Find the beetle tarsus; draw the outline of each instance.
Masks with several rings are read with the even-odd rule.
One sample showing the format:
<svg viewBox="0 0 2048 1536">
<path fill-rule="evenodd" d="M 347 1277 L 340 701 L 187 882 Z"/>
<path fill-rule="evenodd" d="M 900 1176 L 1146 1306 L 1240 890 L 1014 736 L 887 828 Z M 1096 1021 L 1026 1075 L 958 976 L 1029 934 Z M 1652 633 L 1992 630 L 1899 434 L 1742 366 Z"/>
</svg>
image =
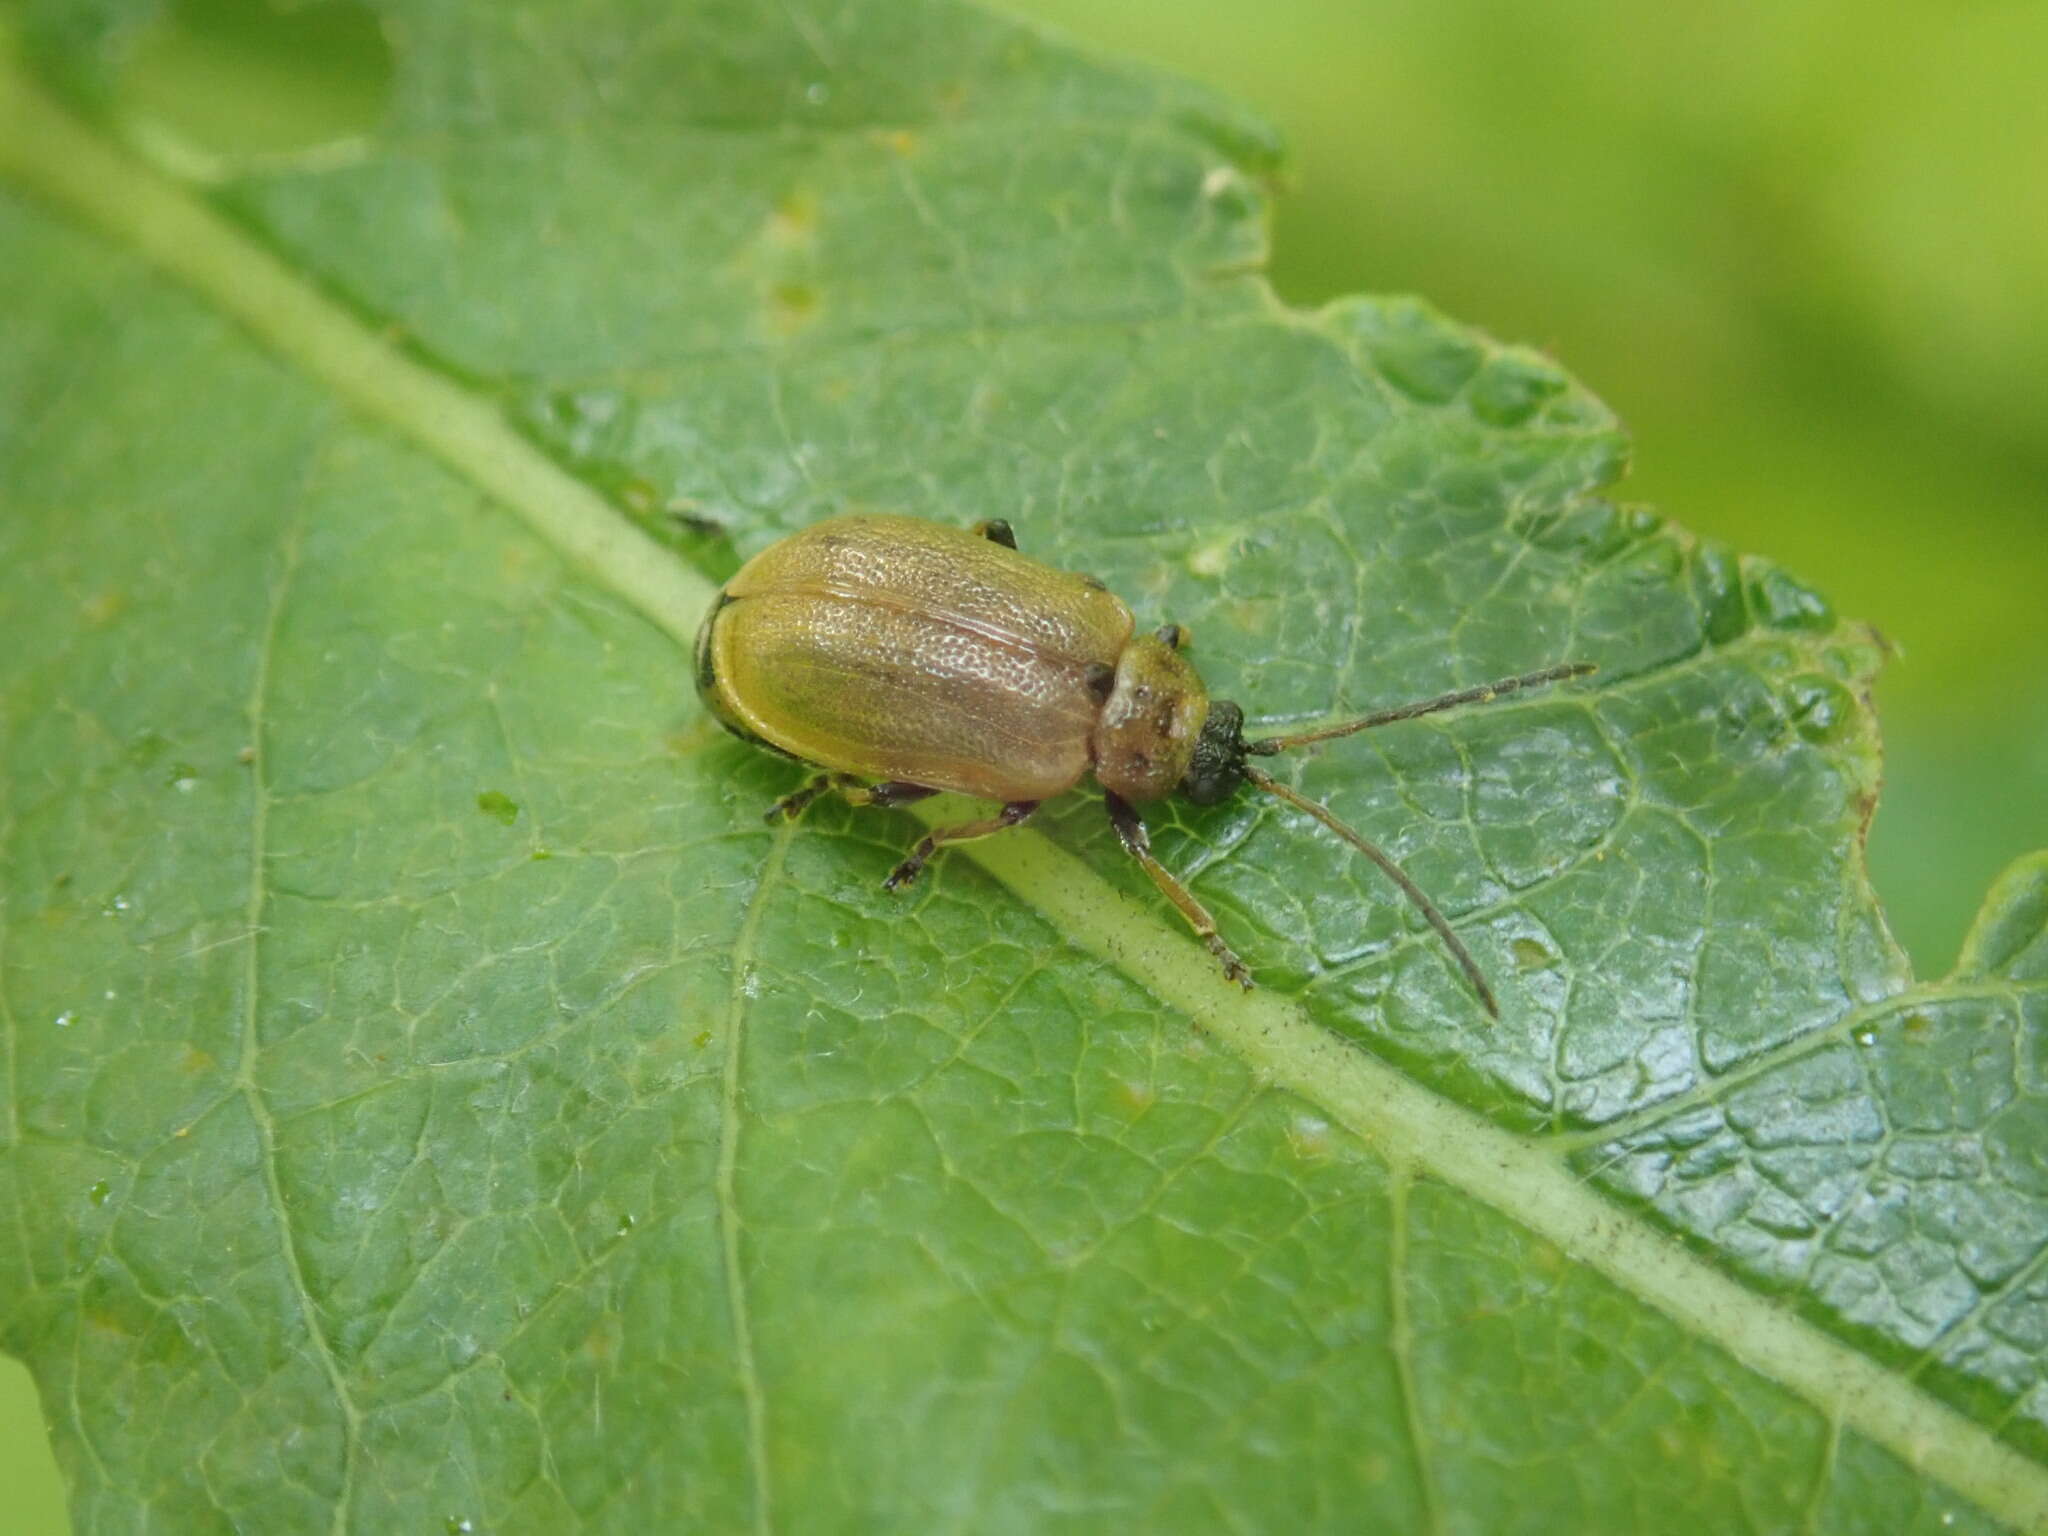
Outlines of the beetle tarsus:
<svg viewBox="0 0 2048 1536">
<path fill-rule="evenodd" d="M 899 863 L 883 881 L 883 889 L 892 893 L 915 882 L 936 847 L 928 837 L 920 840 L 909 856 Z"/>
<path fill-rule="evenodd" d="M 1204 942 L 1210 953 L 1220 961 L 1226 981 L 1236 983 L 1245 991 L 1251 991 L 1255 985 L 1248 969 L 1221 939 L 1219 934 L 1212 933 L 1206 936 Z"/>
</svg>

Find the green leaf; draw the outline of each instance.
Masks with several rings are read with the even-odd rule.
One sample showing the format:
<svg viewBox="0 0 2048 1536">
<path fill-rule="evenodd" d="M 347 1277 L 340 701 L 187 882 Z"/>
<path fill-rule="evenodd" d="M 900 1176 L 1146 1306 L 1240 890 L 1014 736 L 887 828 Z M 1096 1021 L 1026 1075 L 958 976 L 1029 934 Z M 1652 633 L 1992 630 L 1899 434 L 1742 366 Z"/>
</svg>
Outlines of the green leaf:
<svg viewBox="0 0 2048 1536">
<path fill-rule="evenodd" d="M 29 11 L 23 46 L 94 128 L 11 65 L 0 71 L 0 495 L 0 1029 L 0 1341 L 33 1367 L 82 1529 L 1622 1529 L 1973 1530 L 2048 1524 L 2048 1142 L 2042 1134 L 2048 860 L 2024 863 L 1997 888 L 1954 979 L 1916 984 L 1887 936 L 1860 859 L 1879 766 L 1866 690 L 1880 647 L 1801 583 L 1602 499 L 1625 457 L 1614 420 L 1554 366 L 1397 299 L 1287 312 L 1258 277 L 1272 146 L 1260 125 L 1195 89 L 1099 63 L 955 4 L 381 5 L 389 98 L 358 138 L 240 157 L 126 105 L 117 64 L 167 21 L 145 0 Z M 689 696 L 688 640 L 718 578 L 783 531 L 852 507 L 1014 521 L 1027 551 L 1099 575 L 1151 620 L 1190 623 L 1210 683 L 1266 721 L 1318 720 L 1572 657 L 1600 662 L 1597 682 L 1333 743 L 1288 771 L 1401 858 L 1451 915 L 1503 996 L 1492 1026 L 1413 911 L 1311 823 L 1270 802 L 1156 812 L 1154 832 L 1264 983 L 1240 997 L 1123 860 L 1086 795 L 1032 828 L 951 853 L 904 899 L 878 890 L 916 823 L 826 806 L 773 831 L 759 813 L 796 775 L 713 728 Z M 114 145 L 121 131 L 210 185 L 181 184 Z"/>
</svg>

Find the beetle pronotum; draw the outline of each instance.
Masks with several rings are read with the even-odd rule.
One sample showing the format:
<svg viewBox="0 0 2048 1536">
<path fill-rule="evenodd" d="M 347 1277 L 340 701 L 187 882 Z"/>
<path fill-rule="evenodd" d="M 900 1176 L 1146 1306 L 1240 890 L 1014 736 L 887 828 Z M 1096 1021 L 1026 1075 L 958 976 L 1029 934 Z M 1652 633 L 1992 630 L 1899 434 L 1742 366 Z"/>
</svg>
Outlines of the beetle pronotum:
<svg viewBox="0 0 2048 1536">
<path fill-rule="evenodd" d="M 1242 709 L 1228 700 L 1213 700 L 1180 650 L 1186 635 L 1176 624 L 1138 635 L 1131 611 L 1096 580 L 1056 570 L 1018 553 L 1009 524 L 990 520 L 967 530 L 896 515 L 847 515 L 788 536 L 748 561 L 720 593 L 695 642 L 695 684 L 706 706 L 735 735 L 824 771 L 770 807 L 767 818 L 793 817 L 830 789 L 857 805 L 899 806 L 946 790 L 1001 804 L 996 816 L 938 828 L 921 837 L 883 883 L 892 891 L 913 881 L 939 846 L 1010 828 L 1093 772 L 1122 845 L 1187 920 L 1231 980 L 1249 988 L 1251 975 L 1222 939 L 1208 911 L 1153 855 L 1136 806 L 1178 793 L 1200 806 L 1222 802 L 1245 781 L 1310 815 L 1373 862 L 1426 917 L 1492 1016 L 1499 1007 L 1477 963 L 1441 913 L 1391 857 L 1321 805 L 1271 777 L 1249 759 L 1591 673 L 1591 665 L 1570 662 L 1303 732 L 1245 739 Z"/>
</svg>

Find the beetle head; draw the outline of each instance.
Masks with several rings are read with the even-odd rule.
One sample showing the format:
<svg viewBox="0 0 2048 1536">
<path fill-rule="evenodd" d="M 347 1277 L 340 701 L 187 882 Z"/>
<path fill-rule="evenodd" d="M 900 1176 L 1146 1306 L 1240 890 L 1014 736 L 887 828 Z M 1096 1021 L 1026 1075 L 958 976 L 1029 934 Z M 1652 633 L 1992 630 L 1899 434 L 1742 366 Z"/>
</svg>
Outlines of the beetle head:
<svg viewBox="0 0 2048 1536">
<path fill-rule="evenodd" d="M 1244 780 L 1246 749 L 1242 734 L 1243 712 L 1232 700 L 1212 700 L 1187 770 L 1177 789 L 1180 794 L 1197 805 L 1214 805 L 1228 798 Z"/>
<path fill-rule="evenodd" d="M 1210 707 L 1200 677 L 1169 643 L 1154 635 L 1140 635 L 1127 642 L 1119 657 L 1108 694 L 1101 707 L 1091 741 L 1095 777 L 1105 788 L 1133 803 L 1152 802 L 1173 793 L 1186 776 Z"/>
</svg>

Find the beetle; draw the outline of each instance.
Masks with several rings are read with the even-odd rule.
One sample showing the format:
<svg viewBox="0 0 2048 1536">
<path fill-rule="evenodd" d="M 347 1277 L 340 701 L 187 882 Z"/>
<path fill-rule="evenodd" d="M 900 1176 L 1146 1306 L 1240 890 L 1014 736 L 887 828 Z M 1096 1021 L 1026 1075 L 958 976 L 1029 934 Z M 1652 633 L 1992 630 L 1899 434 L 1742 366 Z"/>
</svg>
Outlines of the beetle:
<svg viewBox="0 0 2048 1536">
<path fill-rule="evenodd" d="M 1252 979 L 1197 898 L 1155 858 L 1136 806 L 1177 794 L 1198 805 L 1218 804 L 1247 782 L 1311 816 L 1374 863 L 1421 912 L 1459 965 L 1489 1015 L 1499 1006 L 1475 960 L 1438 909 L 1392 858 L 1325 808 L 1260 770 L 1250 759 L 1591 673 L 1588 663 L 1567 663 L 1303 732 L 1246 739 L 1239 705 L 1211 698 L 1182 651 L 1188 633 L 1174 623 L 1141 635 L 1130 609 L 1094 578 L 1058 570 L 1019 553 L 1009 523 L 990 519 L 966 529 L 889 513 L 834 517 L 784 538 L 747 561 L 716 597 L 693 647 L 696 690 L 708 710 L 734 735 L 822 771 L 769 808 L 766 819 L 794 818 L 821 795 L 835 790 L 854 805 L 901 806 L 947 790 L 1001 805 L 997 815 L 928 831 L 883 882 L 892 892 L 913 882 L 939 847 L 1011 828 L 1093 772 L 1120 844 L 1185 918 L 1230 979 L 1249 989 Z"/>
</svg>

